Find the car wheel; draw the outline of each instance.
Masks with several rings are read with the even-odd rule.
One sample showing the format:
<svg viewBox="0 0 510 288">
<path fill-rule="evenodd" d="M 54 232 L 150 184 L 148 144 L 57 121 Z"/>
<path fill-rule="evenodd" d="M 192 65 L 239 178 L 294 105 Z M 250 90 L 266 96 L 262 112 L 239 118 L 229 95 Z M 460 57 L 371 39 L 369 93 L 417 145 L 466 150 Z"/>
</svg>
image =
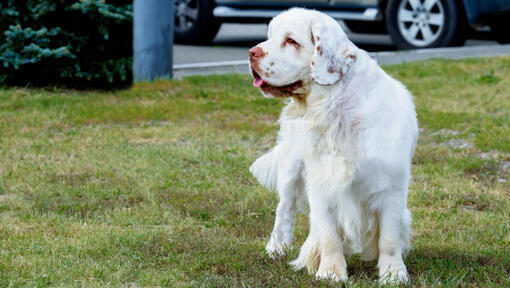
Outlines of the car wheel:
<svg viewBox="0 0 510 288">
<path fill-rule="evenodd" d="M 385 12 L 387 29 L 395 45 L 400 49 L 413 49 L 463 45 L 465 41 L 466 23 L 464 15 L 460 10 L 459 6 L 455 0 L 389 0 Z"/>
<path fill-rule="evenodd" d="M 175 16 L 174 39 L 176 43 L 189 44 L 206 44 L 210 43 L 217 33 L 220 27 L 221 23 L 213 17 L 212 11 L 214 7 L 212 0 L 175 0 Z"/>
</svg>

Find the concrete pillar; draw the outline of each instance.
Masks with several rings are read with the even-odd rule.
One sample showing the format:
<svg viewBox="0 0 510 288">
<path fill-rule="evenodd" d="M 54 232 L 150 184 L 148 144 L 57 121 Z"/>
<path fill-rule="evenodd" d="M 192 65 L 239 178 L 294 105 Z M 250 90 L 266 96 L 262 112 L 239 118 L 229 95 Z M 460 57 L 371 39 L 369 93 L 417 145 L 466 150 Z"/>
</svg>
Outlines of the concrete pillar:
<svg viewBox="0 0 510 288">
<path fill-rule="evenodd" d="M 173 56 L 173 38 L 174 16 L 174 0 L 134 0 L 133 43 L 134 58 L 133 61 L 133 75 L 134 81 L 151 81 L 158 78 L 172 78 Z"/>
</svg>

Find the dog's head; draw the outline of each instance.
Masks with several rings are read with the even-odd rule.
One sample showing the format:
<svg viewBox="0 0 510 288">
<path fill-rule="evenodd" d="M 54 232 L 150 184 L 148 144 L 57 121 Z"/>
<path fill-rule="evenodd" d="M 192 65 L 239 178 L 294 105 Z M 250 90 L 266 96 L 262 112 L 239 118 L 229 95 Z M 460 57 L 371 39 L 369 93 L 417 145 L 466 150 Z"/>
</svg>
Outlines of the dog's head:
<svg viewBox="0 0 510 288">
<path fill-rule="evenodd" d="M 257 45 L 249 50 L 250 66 L 254 80 L 252 85 L 259 87 L 266 97 L 305 97 L 315 85 L 334 85 L 345 76 L 351 66 L 356 60 L 357 55 L 356 48 L 348 39 L 346 35 L 338 23 L 330 17 L 317 11 L 296 8 L 287 11 L 275 17 L 269 24 L 268 40 Z"/>
</svg>

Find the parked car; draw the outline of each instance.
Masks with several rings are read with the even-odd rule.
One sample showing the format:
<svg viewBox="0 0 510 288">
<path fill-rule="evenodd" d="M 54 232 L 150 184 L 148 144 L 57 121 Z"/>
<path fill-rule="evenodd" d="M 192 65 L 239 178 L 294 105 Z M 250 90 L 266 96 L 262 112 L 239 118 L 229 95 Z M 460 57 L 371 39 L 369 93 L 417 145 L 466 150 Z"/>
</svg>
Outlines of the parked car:
<svg viewBox="0 0 510 288">
<path fill-rule="evenodd" d="M 239 23 L 248 23 L 267 22 L 282 11 L 291 7 L 302 7 L 316 9 L 326 13 L 337 20 L 344 20 L 346 24 L 353 32 L 364 33 L 389 33 L 394 44 L 400 49 L 413 49 L 464 45 L 467 33 L 474 27 L 489 27 L 495 37 L 501 42 L 510 42 L 510 36 L 510 0 L 175 0 L 175 41 L 179 43 L 198 44 L 205 44 L 210 42 L 217 33 L 222 23 L 230 22 Z"/>
</svg>

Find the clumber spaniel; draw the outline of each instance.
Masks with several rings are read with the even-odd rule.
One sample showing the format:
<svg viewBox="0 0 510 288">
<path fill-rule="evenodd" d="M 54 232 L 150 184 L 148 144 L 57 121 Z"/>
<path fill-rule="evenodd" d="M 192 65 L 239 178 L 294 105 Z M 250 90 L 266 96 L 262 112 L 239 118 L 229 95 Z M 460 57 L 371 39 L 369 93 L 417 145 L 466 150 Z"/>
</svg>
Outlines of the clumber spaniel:
<svg viewBox="0 0 510 288">
<path fill-rule="evenodd" d="M 295 8 L 276 16 L 269 25 L 268 40 L 249 50 L 254 85 L 267 97 L 285 97 L 289 99 L 281 114 L 278 140 L 274 148 L 253 163 L 249 170 L 261 184 L 269 189 L 277 189 L 280 200 L 277 208 L 274 228 L 266 248 L 271 257 L 283 255 L 292 242 L 296 209 L 302 204 L 309 204 L 310 229 L 308 237 L 300 249 L 298 258 L 291 263 L 297 270 L 305 267 L 319 279 L 347 280 L 346 257 L 359 253 L 364 260 L 378 259 L 380 282 L 407 282 L 408 276 L 402 257 L 410 250 L 410 231 L 411 215 L 406 206 L 408 189 L 411 176 L 411 162 L 418 135 L 417 119 L 411 94 L 402 84 L 385 73 L 366 52 L 356 47 L 348 38 L 337 22 L 328 16 L 317 11 Z"/>
</svg>

